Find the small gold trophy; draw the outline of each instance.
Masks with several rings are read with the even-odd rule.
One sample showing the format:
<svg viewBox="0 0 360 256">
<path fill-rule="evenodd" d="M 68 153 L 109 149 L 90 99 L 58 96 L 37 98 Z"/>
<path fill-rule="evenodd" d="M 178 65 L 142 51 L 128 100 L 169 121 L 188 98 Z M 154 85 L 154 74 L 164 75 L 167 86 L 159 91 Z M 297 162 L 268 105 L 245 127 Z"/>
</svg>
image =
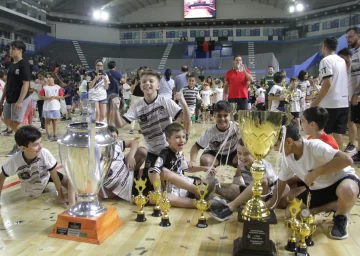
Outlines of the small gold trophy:
<svg viewBox="0 0 360 256">
<path fill-rule="evenodd" d="M 310 214 L 307 209 L 304 209 L 301 214 L 303 215 L 303 214 L 307 215 L 308 213 L 308 216 L 302 217 L 302 221 L 298 227 L 297 230 L 298 235 L 299 233 L 300 239 L 297 249 L 295 253 L 295 256 L 310 256 L 310 255 L 307 251 L 307 249 L 306 238 L 310 236 L 314 233 L 316 229 L 316 225 L 314 224 L 310 224 L 310 225 L 305 222 L 305 218 L 309 216 Z"/>
<path fill-rule="evenodd" d="M 160 201 L 162 197 L 161 190 L 161 183 L 160 179 L 158 179 L 153 182 L 154 191 L 150 191 L 149 195 L 148 196 L 151 200 L 155 201 L 155 205 L 153 211 L 152 216 L 156 217 L 160 217 L 162 216 L 161 211 L 159 204 Z"/>
<path fill-rule="evenodd" d="M 200 199 L 198 200 L 193 199 L 193 202 L 196 207 L 200 212 L 201 213 L 199 219 L 198 217 L 198 222 L 196 226 L 199 228 L 206 228 L 208 225 L 206 219 L 204 215 L 204 211 L 205 211 L 210 207 L 211 203 L 206 201 L 205 200 L 204 198 L 208 191 L 208 185 L 209 184 L 205 185 L 202 183 L 200 184 L 196 184 L 198 195 L 199 193 Z"/>
<path fill-rule="evenodd" d="M 311 195 L 310 191 L 308 191 L 307 202 L 307 209 L 305 209 L 301 212 L 301 216 L 306 224 L 310 225 L 315 225 L 314 220 L 315 222 L 315 218 L 310 212 L 310 207 Z M 312 234 L 305 239 L 307 240 L 305 240 L 308 247 L 314 246 L 314 243 L 312 239 Z"/>
<path fill-rule="evenodd" d="M 139 209 L 137 213 L 137 217 L 136 217 L 135 221 L 140 222 L 145 222 L 146 220 L 145 215 L 143 209 L 144 205 L 150 200 L 142 194 L 145 188 L 146 188 L 145 183 L 146 185 L 147 178 L 144 179 L 146 180 L 142 180 L 141 178 L 139 179 L 134 179 L 135 184 L 136 184 L 135 188 L 136 188 L 139 194 L 136 196 L 132 195 L 132 201 L 137 205 Z"/>
<path fill-rule="evenodd" d="M 167 191 L 165 191 L 164 190 L 163 195 L 160 201 L 160 207 L 163 212 L 160 224 L 159 225 L 163 227 L 167 227 L 171 225 L 170 221 L 169 220 L 168 211 L 171 206 L 170 202 L 167 196 Z M 167 186 L 166 187 L 167 189 Z"/>
<path fill-rule="evenodd" d="M 289 237 L 287 245 L 285 246 L 285 250 L 292 252 L 296 252 L 297 248 L 297 242 L 296 233 L 300 223 L 296 218 L 301 209 L 302 200 L 299 201 L 298 199 L 294 198 L 291 202 L 288 198 L 288 201 L 290 204 L 288 208 L 289 211 L 291 216 L 290 218 L 285 220 L 285 225 L 289 230 L 291 233 L 290 237 Z"/>
</svg>

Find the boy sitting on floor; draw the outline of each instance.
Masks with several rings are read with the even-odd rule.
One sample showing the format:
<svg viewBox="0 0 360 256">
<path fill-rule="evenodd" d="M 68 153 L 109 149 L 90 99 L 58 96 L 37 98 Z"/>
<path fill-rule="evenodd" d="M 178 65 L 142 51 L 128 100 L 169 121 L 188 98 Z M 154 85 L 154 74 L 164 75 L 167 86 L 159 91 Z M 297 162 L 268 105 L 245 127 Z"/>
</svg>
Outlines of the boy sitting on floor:
<svg viewBox="0 0 360 256">
<path fill-rule="evenodd" d="M 108 173 L 103 182 L 104 190 L 99 190 L 99 196 L 102 198 L 111 198 L 118 197 L 122 199 L 127 201 L 132 202 L 131 196 L 138 193 L 134 186 L 134 171 L 139 169 L 145 160 L 146 156 L 146 148 L 140 147 L 138 141 L 134 140 L 125 141 L 121 140 L 118 140 L 118 131 L 115 126 L 109 125 L 108 129 L 112 136 L 117 142 L 115 146 L 114 156 Z M 122 154 L 125 148 L 130 148 L 130 152 L 126 155 Z"/>
<path fill-rule="evenodd" d="M 169 146 L 162 150 L 159 155 L 152 169 L 156 172 L 160 173 L 164 169 L 171 171 L 182 177 L 190 183 L 195 185 L 195 182 L 200 183 L 201 179 L 197 177 L 189 176 L 184 175 L 185 172 L 198 172 L 202 171 L 206 172 L 209 167 L 193 166 L 189 168 L 186 160 L 182 152 L 184 146 L 186 142 L 186 135 L 185 130 L 183 126 L 177 123 L 172 123 L 166 127 L 164 132 Z M 167 189 L 169 193 L 168 196 L 172 206 L 180 207 L 185 208 L 196 208 L 193 203 L 191 198 L 195 198 L 194 194 L 187 191 L 172 184 L 169 184 Z M 205 198 L 211 198 L 214 188 L 214 183 L 208 187 L 208 193 Z M 211 175 L 215 175 L 215 170 L 210 170 Z"/>
<path fill-rule="evenodd" d="M 15 141 L 20 150 L 20 151 L 13 155 L 2 167 L 2 171 L 0 174 L 0 191 L 1 193 L 5 179 L 10 176 L 16 175 L 20 178 L 21 186 L 30 196 L 39 197 L 43 192 L 49 182 L 53 182 L 58 193 L 58 197 L 61 204 L 66 204 L 69 202 L 70 206 L 75 205 L 75 194 L 67 177 L 55 169 L 57 166 L 57 162 L 53 155 L 46 149 L 41 146 L 41 134 L 39 130 L 32 126 L 22 126 L 15 134 Z M 63 195 L 62 186 L 68 189 L 68 202 Z"/>
<path fill-rule="evenodd" d="M 287 126 L 285 137 L 284 151 L 286 158 L 283 159 L 282 168 L 279 175 L 279 179 L 274 190 L 274 195 L 267 205 L 273 207 L 276 205 L 277 193 L 282 194 L 286 186 L 286 182 L 296 174 L 307 186 L 309 190 L 304 192 L 297 196 L 303 203 L 302 207 L 306 208 L 308 191 L 311 193 L 310 210 L 313 214 L 325 211 L 335 211 L 333 220 L 334 225 L 329 235 L 336 239 L 344 239 L 348 237 L 347 227 L 348 223 L 348 216 L 359 195 L 360 181 L 351 165 L 353 163 L 351 157 L 342 151 L 336 150 L 322 141 L 317 139 L 309 140 L 303 139 L 300 134 L 296 124 L 292 123 Z"/>
</svg>

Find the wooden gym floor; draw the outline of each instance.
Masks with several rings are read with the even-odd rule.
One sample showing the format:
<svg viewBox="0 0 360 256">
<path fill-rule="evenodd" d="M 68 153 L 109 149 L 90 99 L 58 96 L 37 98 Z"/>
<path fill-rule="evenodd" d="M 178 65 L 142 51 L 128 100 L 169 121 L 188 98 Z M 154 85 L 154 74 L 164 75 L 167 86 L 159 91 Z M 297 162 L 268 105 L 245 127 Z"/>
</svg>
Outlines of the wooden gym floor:
<svg viewBox="0 0 360 256">
<path fill-rule="evenodd" d="M 232 220 L 220 223 L 215 221 L 207 214 L 209 227 L 204 229 L 196 228 L 197 219 L 199 215 L 197 210 L 171 208 L 169 213 L 171 226 L 166 228 L 159 227 L 160 218 L 151 217 L 152 207 L 146 207 L 147 222 L 139 223 L 134 221 L 136 214 L 136 206 L 127 202 L 118 200 L 109 200 L 102 202 L 106 205 L 116 206 L 120 219 L 126 223 L 105 241 L 100 245 L 95 245 L 52 238 L 47 236 L 51 231 L 58 214 L 65 210 L 58 202 L 53 184 L 48 185 L 46 192 L 40 198 L 34 199 L 30 198 L 23 193 L 18 182 L 18 178 L 14 176 L 7 179 L 1 197 L 2 202 L 0 228 L 0 255 L 12 256 L 17 255 L 27 256 L 32 255 L 58 255 L 79 256 L 138 255 L 162 255 L 166 256 L 175 255 L 232 255 L 234 239 L 242 235 L 242 224 L 237 221 L 237 214 L 233 214 Z M 309 248 L 309 254 L 317 256 L 321 255 L 332 256 L 339 255 L 358 256 L 360 248 L 360 202 L 354 207 L 349 223 L 349 238 L 341 241 L 332 240 L 329 236 L 332 216 L 328 217 L 317 215 L 316 219 L 317 229 L 313 237 L 316 246 Z M 284 210 L 276 210 L 279 224 L 270 226 L 271 239 L 275 242 L 279 255 L 294 255 L 284 250 L 288 236 L 288 232 L 284 225 Z M 0 165 L 4 164 L 7 159 L 5 155 L 12 147 L 14 143 L 13 137 L 0 136 Z M 186 156 L 189 157 L 190 147 L 208 125 L 200 124 L 194 124 L 190 140 L 185 149 Z M 231 181 L 235 169 L 228 167 L 219 167 L 217 177 L 222 182 Z M 129 134 L 129 126 L 119 130 L 121 139 L 138 139 L 143 145 L 143 137 L 136 132 L 133 136 Z M 43 133 L 43 147 L 48 148 L 59 161 L 57 142 L 46 142 L 46 137 Z M 65 123 L 60 121 L 60 136 L 65 132 Z M 274 153 L 271 153 L 267 158 L 274 164 Z M 75 116 L 75 121 L 80 116 Z M 58 170 L 64 172 L 63 168 Z M 358 168 L 356 173 L 360 174 Z M 2 131 L 5 126 L 1 126 Z"/>
</svg>

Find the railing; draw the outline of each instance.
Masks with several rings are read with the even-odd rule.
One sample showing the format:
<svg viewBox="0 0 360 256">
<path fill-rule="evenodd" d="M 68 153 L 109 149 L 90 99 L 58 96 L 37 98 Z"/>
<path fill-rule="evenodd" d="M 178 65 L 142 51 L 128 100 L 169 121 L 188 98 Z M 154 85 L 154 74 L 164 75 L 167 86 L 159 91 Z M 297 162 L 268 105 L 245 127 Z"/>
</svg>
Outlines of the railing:
<svg viewBox="0 0 360 256">
<path fill-rule="evenodd" d="M 2 37 L 0 37 L 0 43 L 4 42 L 5 46 L 6 45 L 15 40 L 13 40 Z M 35 51 L 35 45 L 31 44 L 25 43 L 26 47 L 26 50 L 29 51 Z"/>
</svg>

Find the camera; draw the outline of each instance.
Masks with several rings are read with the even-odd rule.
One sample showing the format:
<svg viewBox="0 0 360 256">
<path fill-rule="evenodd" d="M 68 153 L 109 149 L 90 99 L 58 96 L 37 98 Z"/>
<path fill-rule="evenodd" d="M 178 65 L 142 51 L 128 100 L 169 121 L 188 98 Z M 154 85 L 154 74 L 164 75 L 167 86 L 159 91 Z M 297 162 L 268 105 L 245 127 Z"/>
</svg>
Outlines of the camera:
<svg viewBox="0 0 360 256">
<path fill-rule="evenodd" d="M 103 70 L 99 70 L 98 73 L 98 75 L 103 75 Z"/>
</svg>

